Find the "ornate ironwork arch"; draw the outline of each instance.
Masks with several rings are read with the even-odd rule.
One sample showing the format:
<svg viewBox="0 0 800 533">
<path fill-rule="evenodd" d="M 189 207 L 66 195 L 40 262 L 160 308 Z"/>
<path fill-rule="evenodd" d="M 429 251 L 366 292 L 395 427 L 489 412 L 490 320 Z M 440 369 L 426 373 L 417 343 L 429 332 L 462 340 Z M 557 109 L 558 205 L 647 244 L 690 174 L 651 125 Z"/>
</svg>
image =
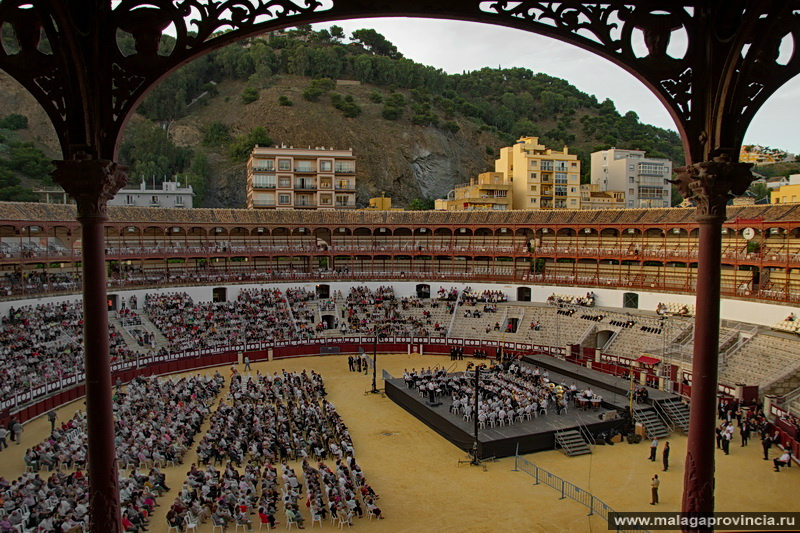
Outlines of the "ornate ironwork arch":
<svg viewBox="0 0 800 533">
<path fill-rule="evenodd" d="M 186 63 L 217 48 L 271 30 L 304 24 L 362 17 L 409 16 L 464 20 L 507 26 L 555 38 L 600 55 L 627 70 L 658 96 L 674 119 L 683 138 L 688 162 L 704 161 L 723 151 L 733 155 L 739 147 L 747 127 L 760 106 L 784 83 L 800 72 L 798 0 L 755 2 L 723 0 L 668 2 L 657 0 L 610 0 L 606 2 L 507 0 L 370 2 L 363 0 L 122 0 L 112 9 L 108 1 L 33 3 L 23 0 L 0 2 L 0 22 L 13 30 L 19 47 L 15 50 L 0 50 L 0 66 L 25 86 L 44 107 L 56 127 L 66 159 L 83 151 L 113 160 L 119 135 L 139 100 L 164 77 Z M 134 39 L 136 52 L 125 57 L 117 44 L 117 32 L 128 32 Z M 159 40 L 168 28 L 176 37 L 175 46 L 165 55 L 158 55 Z M 669 46 L 681 33 L 686 46 L 679 58 L 669 53 Z M 783 40 L 791 40 L 790 59 L 779 64 L 779 50 Z M 40 35 L 46 35 L 49 47 L 44 45 Z"/>
</svg>

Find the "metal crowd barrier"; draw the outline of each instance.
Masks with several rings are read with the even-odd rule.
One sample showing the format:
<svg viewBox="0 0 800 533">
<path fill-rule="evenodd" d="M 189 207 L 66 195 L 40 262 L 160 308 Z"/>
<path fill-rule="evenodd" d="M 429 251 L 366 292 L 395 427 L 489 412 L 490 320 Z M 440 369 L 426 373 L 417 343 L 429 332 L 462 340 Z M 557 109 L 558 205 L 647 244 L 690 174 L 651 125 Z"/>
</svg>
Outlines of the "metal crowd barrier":
<svg viewBox="0 0 800 533">
<path fill-rule="evenodd" d="M 588 516 L 596 514 L 608 521 L 610 513 L 615 513 L 613 509 L 587 491 L 537 466 L 519 455 L 517 450 L 514 457 L 514 471 L 524 472 L 535 479 L 534 485 L 544 484 L 560 492 L 560 499 L 570 498 L 589 509 Z M 637 527 L 630 528 L 618 528 L 617 532 L 630 533 L 648 533 L 647 530 Z"/>
</svg>

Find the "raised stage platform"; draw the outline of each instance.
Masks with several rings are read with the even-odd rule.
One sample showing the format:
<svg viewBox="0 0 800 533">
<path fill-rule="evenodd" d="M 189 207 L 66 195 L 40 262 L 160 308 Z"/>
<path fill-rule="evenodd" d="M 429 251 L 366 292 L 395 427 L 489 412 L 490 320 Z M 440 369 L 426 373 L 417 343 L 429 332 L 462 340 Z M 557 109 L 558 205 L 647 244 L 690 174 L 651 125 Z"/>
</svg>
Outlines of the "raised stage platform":
<svg viewBox="0 0 800 533">
<path fill-rule="evenodd" d="M 622 426 L 623 420 L 616 416 L 616 411 L 627 408 L 626 398 L 591 383 L 593 391 L 603 397 L 602 406 L 597 410 L 579 410 L 570 406 L 565 414 L 557 415 L 553 409 L 537 418 L 508 426 L 479 429 L 479 456 L 483 458 L 513 456 L 518 446 L 521 454 L 554 449 L 556 431 L 578 428 L 581 424 L 595 435 Z M 385 389 L 388 397 L 462 450 L 471 451 L 474 440 L 474 422 L 464 420 L 462 416 L 449 413 L 450 398 L 443 398 L 440 406 L 432 406 L 419 393 L 417 389 L 408 389 L 402 379 L 385 380 Z M 550 369 L 550 379 L 559 383 L 563 377 L 569 385 L 574 381 L 578 387 L 586 386 L 584 382 L 570 379 Z M 600 420 L 601 416 L 611 411 L 615 418 Z"/>
</svg>

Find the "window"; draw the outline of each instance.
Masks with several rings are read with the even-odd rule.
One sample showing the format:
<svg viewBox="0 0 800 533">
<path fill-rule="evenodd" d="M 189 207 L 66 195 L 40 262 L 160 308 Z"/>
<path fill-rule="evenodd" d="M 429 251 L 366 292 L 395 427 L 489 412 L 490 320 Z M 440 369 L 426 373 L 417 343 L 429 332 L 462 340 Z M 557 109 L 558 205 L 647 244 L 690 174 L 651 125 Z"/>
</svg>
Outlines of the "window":
<svg viewBox="0 0 800 533">
<path fill-rule="evenodd" d="M 290 203 L 290 195 L 286 194 L 280 194 L 279 197 L 279 203 L 283 205 L 291 204 Z"/>
<path fill-rule="evenodd" d="M 537 173 L 535 172 L 531 172 L 530 175 L 530 180 L 536 180 L 537 178 Z"/>
<path fill-rule="evenodd" d="M 555 175 L 555 183 L 558 184 L 566 184 L 567 182 L 567 174 L 562 172 L 556 172 Z"/>
<path fill-rule="evenodd" d="M 575 187 L 571 187 L 570 190 L 571 193 L 575 193 L 577 192 L 577 188 Z"/>
<path fill-rule="evenodd" d="M 291 170 L 291 160 L 287 159 L 279 159 L 278 164 L 278 168 L 283 171 L 287 171 Z"/>
<path fill-rule="evenodd" d="M 531 198 L 530 201 L 531 204 L 536 204 L 537 200 L 536 198 Z"/>
<path fill-rule="evenodd" d="M 157 195 L 153 195 L 152 197 L 151 195 L 151 204 L 159 204 L 159 198 Z"/>
<path fill-rule="evenodd" d="M 331 172 L 332 170 L 332 162 L 323 160 L 324 161 L 320 161 L 320 171 L 323 172 Z"/>
<path fill-rule="evenodd" d="M 127 195 L 126 198 L 126 205 L 135 205 L 135 196 L 133 195 Z"/>
<path fill-rule="evenodd" d="M 535 160 L 531 160 L 530 163 L 530 168 L 537 168 L 537 166 L 538 162 Z"/>
<path fill-rule="evenodd" d="M 578 181 L 578 175 L 576 174 L 570 174 L 570 181 L 574 182 Z"/>
<path fill-rule="evenodd" d="M 533 185 L 530 188 L 532 193 L 533 192 L 537 192 L 538 188 L 538 186 L 537 185 Z"/>
<path fill-rule="evenodd" d="M 541 161 L 541 170 L 546 171 L 553 171 L 553 161 L 543 161 L 545 160 Z"/>
<path fill-rule="evenodd" d="M 275 188 L 276 178 L 275 174 L 254 174 L 254 188 Z"/>
<path fill-rule="evenodd" d="M 576 203 L 576 199 L 571 199 L 570 202 L 573 205 L 577 204 Z"/>
<path fill-rule="evenodd" d="M 632 188 L 629 189 L 629 194 L 632 195 L 634 195 L 634 189 Z"/>
<path fill-rule="evenodd" d="M 335 186 L 336 189 L 342 190 L 346 190 L 351 189 L 351 188 L 349 180 L 337 180 Z"/>
<path fill-rule="evenodd" d="M 629 183 L 634 183 L 635 181 L 635 180 L 634 176 L 629 176 Z"/>
<path fill-rule="evenodd" d="M 555 188 L 555 195 L 558 196 L 567 196 L 567 187 L 562 185 L 556 185 Z"/>
<path fill-rule="evenodd" d="M 175 204 L 178 205 L 184 205 L 184 197 L 179 195 L 177 196 L 176 197 Z"/>
<path fill-rule="evenodd" d="M 571 168 L 577 168 L 577 164 L 576 162 L 572 162 L 571 164 Z"/>
<path fill-rule="evenodd" d="M 336 206 L 339 207 L 343 207 L 350 206 L 350 200 L 349 196 L 345 195 L 336 195 Z"/>
<path fill-rule="evenodd" d="M 556 161 L 555 164 L 555 170 L 557 171 L 566 172 L 567 168 L 567 162 L 565 161 Z"/>
<path fill-rule="evenodd" d="M 283 188 L 287 188 L 291 187 L 291 181 L 289 177 L 280 177 L 279 180 L 279 187 Z"/>
<path fill-rule="evenodd" d="M 270 171 L 275 171 L 275 164 L 274 160 L 269 160 L 258 160 L 254 168 L 255 170 Z"/>
</svg>

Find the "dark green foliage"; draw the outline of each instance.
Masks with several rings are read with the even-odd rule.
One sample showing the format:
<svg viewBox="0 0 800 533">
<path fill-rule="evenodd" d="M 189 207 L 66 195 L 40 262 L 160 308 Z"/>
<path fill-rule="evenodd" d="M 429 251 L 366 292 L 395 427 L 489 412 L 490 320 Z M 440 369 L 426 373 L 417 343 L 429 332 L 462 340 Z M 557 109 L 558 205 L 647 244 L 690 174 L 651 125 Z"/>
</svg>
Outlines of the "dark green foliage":
<svg viewBox="0 0 800 533">
<path fill-rule="evenodd" d="M 189 148 L 179 147 L 175 145 L 162 127 L 149 123 L 143 122 L 129 128 L 125 133 L 120 149 L 120 160 L 130 168 L 129 175 L 133 183 L 150 180 L 154 178 L 159 181 L 170 178 L 184 171 L 191 160 L 192 152 Z"/>
<path fill-rule="evenodd" d="M 455 122 L 451 121 L 447 121 L 443 126 L 446 130 L 454 134 L 459 132 L 460 130 L 460 126 Z"/>
<path fill-rule="evenodd" d="M 30 189 L 19 185 L 16 185 L 8 187 L 0 188 L 0 201 L 32 202 L 36 202 L 38 199 L 37 195 L 33 193 Z"/>
<path fill-rule="evenodd" d="M 25 142 L 13 141 L 8 144 L 7 159 L 1 160 L 3 166 L 10 171 L 24 175 L 32 179 L 42 181 L 49 181 L 49 174 L 53 169 L 51 160 L 31 142 Z M 19 182 L 11 181 L 0 182 L 0 184 L 15 185 Z"/>
<path fill-rule="evenodd" d="M 382 103 L 383 101 L 383 97 L 381 93 L 377 91 L 373 91 L 370 95 L 371 96 L 369 98 L 371 102 L 376 103 Z"/>
<path fill-rule="evenodd" d="M 421 104 L 416 104 L 413 106 L 414 114 L 411 119 L 412 123 L 416 125 L 426 126 L 430 125 L 435 127 L 439 121 L 438 117 L 434 112 L 430 104 L 428 103 Z"/>
<path fill-rule="evenodd" d="M 359 29 L 352 33 L 352 40 L 360 44 L 367 50 L 377 55 L 389 57 L 393 59 L 399 59 L 403 57 L 398 51 L 395 45 L 390 42 L 382 35 L 372 29 Z"/>
<path fill-rule="evenodd" d="M 312 81 L 302 94 L 304 99 L 314 102 L 319 100 L 320 97 L 334 89 L 336 85 L 335 81 L 329 78 L 314 79 Z"/>
<path fill-rule="evenodd" d="M 259 94 L 258 90 L 253 87 L 249 86 L 242 92 L 241 98 L 242 104 L 249 104 L 259 99 Z"/>
<path fill-rule="evenodd" d="M 421 210 L 433 210 L 435 205 L 435 200 L 428 198 L 415 198 L 409 203 L 408 210 L 416 211 Z"/>
<path fill-rule="evenodd" d="M 28 126 L 28 120 L 25 116 L 18 114 L 11 114 L 0 119 L 0 128 L 5 129 L 11 130 L 15 130 L 26 129 Z"/>
<path fill-rule="evenodd" d="M 230 130 L 229 126 L 217 121 L 213 121 L 203 128 L 203 136 L 202 143 L 204 146 L 217 147 L 225 145 L 229 143 L 231 139 Z"/>
<path fill-rule="evenodd" d="M 193 205 L 196 207 L 202 207 L 204 202 L 207 185 L 207 181 L 210 175 L 210 169 L 207 156 L 204 152 L 197 151 L 192 159 L 191 164 L 187 172 L 178 175 L 179 180 L 192 186 L 194 194 Z"/>
<path fill-rule="evenodd" d="M 347 118 L 354 118 L 360 115 L 362 111 L 351 95 L 348 95 L 344 97 L 338 93 L 331 93 L 330 97 L 332 105 L 343 113 Z"/>
<path fill-rule="evenodd" d="M 280 106 L 292 106 L 293 102 L 285 95 L 280 95 L 278 101 Z"/>
<path fill-rule="evenodd" d="M 229 146 L 228 150 L 228 154 L 231 160 L 238 162 L 243 162 L 247 160 L 255 145 L 266 146 L 271 145 L 272 141 L 268 135 L 265 128 L 260 126 L 255 128 L 250 132 L 243 135 L 237 136 Z"/>
</svg>

